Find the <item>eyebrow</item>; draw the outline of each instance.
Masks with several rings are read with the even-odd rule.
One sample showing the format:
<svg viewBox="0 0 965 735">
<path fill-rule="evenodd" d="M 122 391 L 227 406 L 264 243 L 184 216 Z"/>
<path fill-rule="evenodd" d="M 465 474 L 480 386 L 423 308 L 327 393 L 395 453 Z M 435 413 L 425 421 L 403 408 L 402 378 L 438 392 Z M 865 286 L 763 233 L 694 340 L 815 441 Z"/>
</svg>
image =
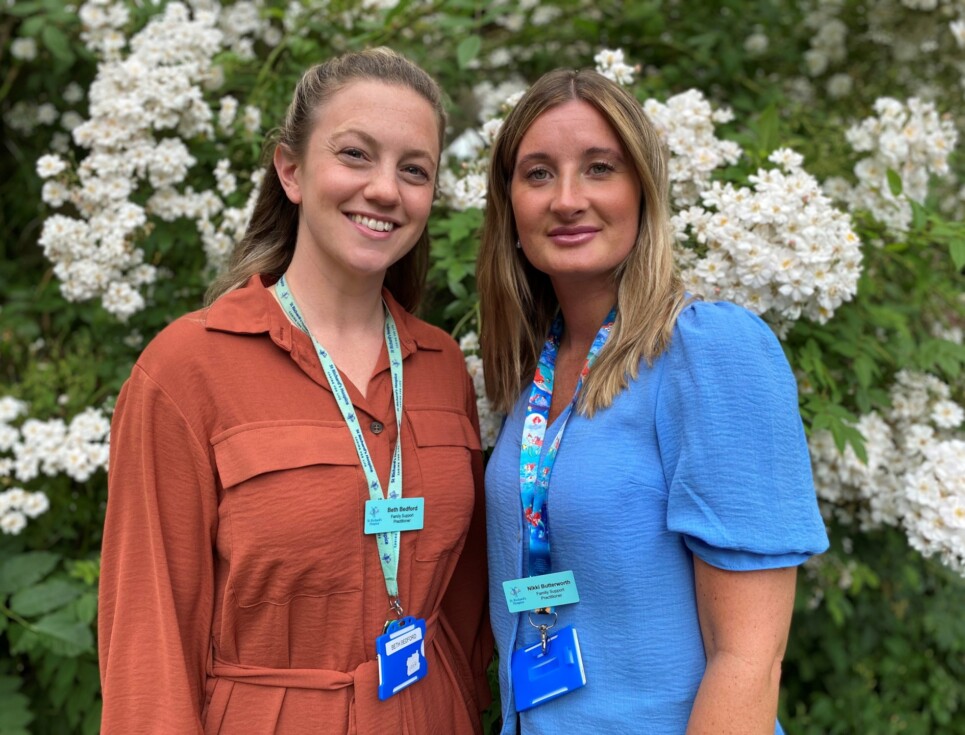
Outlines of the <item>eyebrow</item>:
<svg viewBox="0 0 965 735">
<path fill-rule="evenodd" d="M 336 132 L 332 137 L 332 141 L 336 141 L 348 136 L 356 136 L 362 139 L 362 141 L 373 148 L 377 148 L 381 146 L 380 142 L 375 137 L 364 131 L 352 128 Z M 424 157 L 434 162 L 435 158 L 429 151 L 418 148 L 404 150 L 405 156 L 409 156 Z"/>
<path fill-rule="evenodd" d="M 583 151 L 582 157 L 605 156 L 622 159 L 624 155 L 618 150 L 607 147 L 590 147 Z M 547 153 L 540 151 L 534 151 L 519 159 L 516 163 L 517 166 L 530 162 L 545 161 L 551 160 L 552 157 Z"/>
</svg>

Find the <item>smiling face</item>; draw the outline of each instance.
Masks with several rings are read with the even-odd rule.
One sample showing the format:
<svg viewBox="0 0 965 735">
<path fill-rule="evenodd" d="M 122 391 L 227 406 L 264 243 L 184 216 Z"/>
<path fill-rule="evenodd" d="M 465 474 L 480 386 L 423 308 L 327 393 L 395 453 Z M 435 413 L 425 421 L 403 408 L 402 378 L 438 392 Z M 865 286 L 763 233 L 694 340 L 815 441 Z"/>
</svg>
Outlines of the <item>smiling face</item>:
<svg viewBox="0 0 965 735">
<path fill-rule="evenodd" d="M 631 161 L 614 129 L 597 109 L 583 100 L 573 100 L 547 110 L 534 121 L 521 139 L 511 179 L 510 195 L 517 231 L 525 256 L 534 267 L 548 275 L 557 290 L 570 283 L 586 288 L 591 280 L 606 283 L 632 250 L 637 237 L 641 199 L 641 188 Z"/>
<path fill-rule="evenodd" d="M 292 268 L 308 268 L 329 280 L 347 285 L 353 282 L 381 284 L 387 269 L 410 250 L 424 231 L 433 200 L 434 184 L 440 154 L 438 118 L 429 102 L 409 88 L 372 80 L 359 80 L 344 86 L 317 109 L 314 128 L 303 155 L 299 158 L 281 144 L 276 148 L 274 164 L 288 199 L 299 206 L 298 229 Z"/>
</svg>

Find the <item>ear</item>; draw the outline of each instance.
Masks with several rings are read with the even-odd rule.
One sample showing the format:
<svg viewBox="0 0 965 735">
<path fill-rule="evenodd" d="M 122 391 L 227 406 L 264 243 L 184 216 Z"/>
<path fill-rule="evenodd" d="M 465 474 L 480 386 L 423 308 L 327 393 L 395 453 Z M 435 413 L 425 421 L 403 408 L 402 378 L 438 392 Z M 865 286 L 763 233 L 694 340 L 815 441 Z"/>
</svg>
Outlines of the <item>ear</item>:
<svg viewBox="0 0 965 735">
<path fill-rule="evenodd" d="M 283 144 L 279 143 L 274 150 L 273 163 L 279 180 L 289 200 L 295 205 L 299 205 L 303 201 L 297 174 L 299 167 L 298 163 L 289 148 Z"/>
</svg>

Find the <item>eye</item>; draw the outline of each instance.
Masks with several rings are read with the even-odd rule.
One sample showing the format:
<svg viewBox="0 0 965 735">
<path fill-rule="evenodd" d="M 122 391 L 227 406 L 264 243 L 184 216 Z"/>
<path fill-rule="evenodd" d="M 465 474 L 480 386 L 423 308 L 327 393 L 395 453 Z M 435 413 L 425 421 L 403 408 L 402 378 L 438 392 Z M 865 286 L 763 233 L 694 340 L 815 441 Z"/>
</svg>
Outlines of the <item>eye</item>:
<svg viewBox="0 0 965 735">
<path fill-rule="evenodd" d="M 615 167 L 610 163 L 603 161 L 591 163 L 589 170 L 590 175 L 604 175 L 615 170 Z"/>
<path fill-rule="evenodd" d="M 402 168 L 402 173 L 408 178 L 420 182 L 429 181 L 431 177 L 428 172 L 420 166 L 414 165 L 407 165 Z"/>
<path fill-rule="evenodd" d="M 339 155 L 355 160 L 365 160 L 365 153 L 361 149 L 353 147 L 348 147 L 343 149 L 339 153 Z"/>
<path fill-rule="evenodd" d="M 544 168 L 534 168 L 525 174 L 525 179 L 532 181 L 546 181 L 549 177 L 549 171 Z"/>
</svg>

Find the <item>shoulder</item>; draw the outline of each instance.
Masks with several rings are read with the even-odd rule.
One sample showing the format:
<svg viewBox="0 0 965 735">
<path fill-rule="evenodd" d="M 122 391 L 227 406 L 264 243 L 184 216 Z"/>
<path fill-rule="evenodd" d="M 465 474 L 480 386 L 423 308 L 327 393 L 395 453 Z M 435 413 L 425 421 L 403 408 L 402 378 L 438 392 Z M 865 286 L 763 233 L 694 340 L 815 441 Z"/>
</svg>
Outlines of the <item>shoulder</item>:
<svg viewBox="0 0 965 735">
<path fill-rule="evenodd" d="M 688 345 L 699 345 L 708 349 L 728 349 L 745 346 L 748 341 L 753 345 L 777 345 L 778 341 L 773 331 L 762 319 L 745 308 L 726 301 L 715 302 L 695 301 L 687 305 L 680 313 L 676 322 L 672 341 L 678 341 Z"/>
<path fill-rule="evenodd" d="M 201 309 L 181 316 L 166 326 L 149 342 L 136 361 L 132 374 L 146 377 L 164 391 L 177 395 L 203 387 L 221 371 L 232 369 L 232 364 L 238 362 L 231 342 L 236 338 L 232 334 L 209 329 L 207 325 L 208 309 Z"/>
<path fill-rule="evenodd" d="M 745 308 L 729 302 L 712 302 L 696 301 L 687 305 L 678 316 L 667 353 L 669 363 L 678 367 L 683 364 L 705 370 L 725 369 L 729 367 L 742 371 L 748 365 L 758 368 L 762 365 L 786 366 L 786 358 L 781 344 L 773 331 L 762 319 Z"/>
</svg>

